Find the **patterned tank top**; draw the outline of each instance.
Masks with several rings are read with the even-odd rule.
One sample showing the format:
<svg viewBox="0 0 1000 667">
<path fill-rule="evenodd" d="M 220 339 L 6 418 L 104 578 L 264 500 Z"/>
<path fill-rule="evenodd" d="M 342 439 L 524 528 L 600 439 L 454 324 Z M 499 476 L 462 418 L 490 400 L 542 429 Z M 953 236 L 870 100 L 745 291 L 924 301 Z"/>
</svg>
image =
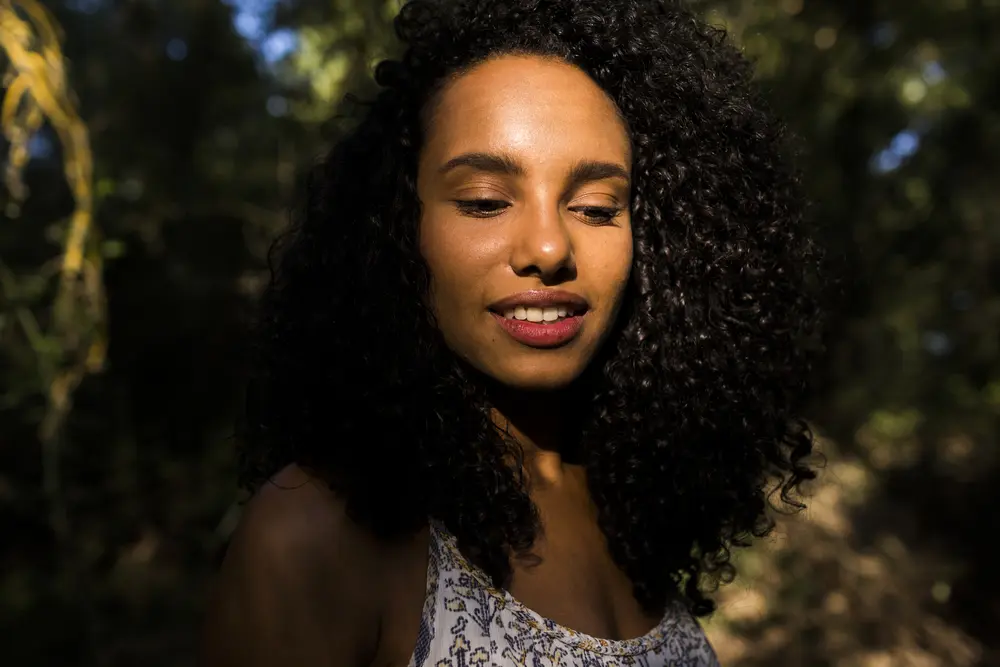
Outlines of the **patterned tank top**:
<svg viewBox="0 0 1000 667">
<path fill-rule="evenodd" d="M 416 647 L 408 667 L 624 667 L 719 667 L 716 657 L 698 623 L 680 603 L 672 604 L 660 623 L 643 637 L 623 640 L 598 639 L 561 626 L 529 609 L 505 591 L 495 588 L 485 573 L 467 561 L 457 548 L 455 540 L 440 524 L 432 523 L 427 578 L 427 590 Z"/>
</svg>

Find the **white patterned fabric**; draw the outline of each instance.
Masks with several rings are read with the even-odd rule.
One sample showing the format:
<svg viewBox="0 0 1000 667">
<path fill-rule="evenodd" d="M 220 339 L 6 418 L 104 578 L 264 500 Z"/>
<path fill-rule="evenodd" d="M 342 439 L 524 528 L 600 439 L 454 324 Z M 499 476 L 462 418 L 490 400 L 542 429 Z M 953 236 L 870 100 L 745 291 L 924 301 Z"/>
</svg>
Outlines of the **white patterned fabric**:
<svg viewBox="0 0 1000 667">
<path fill-rule="evenodd" d="M 646 635 L 635 639 L 609 640 L 596 638 L 568 629 L 540 616 L 507 593 L 494 587 L 486 575 L 462 556 L 453 537 L 440 525 L 432 522 L 427 580 L 427 590 L 418 639 L 409 667 L 625 667 L 719 667 L 716 657 L 698 623 L 679 603 L 670 605 L 662 621 Z"/>
</svg>

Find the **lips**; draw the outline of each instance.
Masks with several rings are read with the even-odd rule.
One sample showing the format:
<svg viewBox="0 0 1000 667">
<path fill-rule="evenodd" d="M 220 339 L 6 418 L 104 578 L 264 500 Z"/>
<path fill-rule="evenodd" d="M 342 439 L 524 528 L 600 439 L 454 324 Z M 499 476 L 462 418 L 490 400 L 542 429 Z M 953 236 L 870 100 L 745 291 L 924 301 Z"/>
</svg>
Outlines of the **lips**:
<svg viewBox="0 0 1000 667">
<path fill-rule="evenodd" d="M 501 328 L 514 340 L 526 346 L 538 349 L 548 349 L 562 346 L 572 341 L 580 333 L 589 304 L 584 298 L 571 292 L 551 290 L 537 290 L 511 295 L 490 306 L 491 313 Z"/>
</svg>

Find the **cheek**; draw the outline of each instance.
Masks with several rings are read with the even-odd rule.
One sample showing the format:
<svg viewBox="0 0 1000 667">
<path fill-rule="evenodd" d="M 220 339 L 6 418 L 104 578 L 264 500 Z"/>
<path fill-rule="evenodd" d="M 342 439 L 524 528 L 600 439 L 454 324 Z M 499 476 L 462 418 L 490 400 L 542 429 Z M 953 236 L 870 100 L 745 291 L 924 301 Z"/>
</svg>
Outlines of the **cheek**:
<svg viewBox="0 0 1000 667">
<path fill-rule="evenodd" d="M 600 298 L 606 302 L 619 301 L 624 293 L 633 266 L 633 250 L 631 233 L 624 233 L 613 238 L 602 238 L 599 243 L 592 244 L 587 264 L 590 271 L 595 285 L 600 291 Z"/>
<path fill-rule="evenodd" d="M 421 222 L 420 249 L 431 275 L 431 305 L 442 324 L 468 309 L 475 300 L 482 283 L 484 260 L 482 250 L 474 239 L 453 224 L 431 218 Z"/>
<path fill-rule="evenodd" d="M 624 286 L 630 277 L 634 261 L 634 242 L 630 219 L 626 224 L 624 233 L 620 243 L 617 248 L 618 261 L 617 262 L 621 283 L 621 289 L 624 290 Z"/>
<path fill-rule="evenodd" d="M 634 251 L 633 238 L 631 232 L 629 232 L 621 250 L 621 259 L 619 264 L 619 268 L 621 272 L 621 277 L 623 284 L 627 282 L 632 270 L 634 261 Z"/>
<path fill-rule="evenodd" d="M 615 291 L 613 296 L 614 302 L 614 311 L 616 315 L 625 295 L 632 270 L 633 260 L 632 248 L 630 246 L 623 254 L 623 259 L 621 263 L 617 265 L 614 277 Z"/>
</svg>

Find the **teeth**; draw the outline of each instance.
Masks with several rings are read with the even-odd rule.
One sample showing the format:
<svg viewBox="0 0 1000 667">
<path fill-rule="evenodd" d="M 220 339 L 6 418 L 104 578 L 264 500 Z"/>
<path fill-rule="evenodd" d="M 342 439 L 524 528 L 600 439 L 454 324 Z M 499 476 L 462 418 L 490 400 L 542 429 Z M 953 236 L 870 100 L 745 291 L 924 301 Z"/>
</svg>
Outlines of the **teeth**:
<svg viewBox="0 0 1000 667">
<path fill-rule="evenodd" d="M 575 315 L 574 310 L 566 306 L 541 308 L 537 307 L 533 307 L 517 306 L 517 307 L 505 310 L 502 315 L 506 319 L 514 319 L 536 323 L 547 323 L 554 322 L 562 318 L 571 317 Z"/>
</svg>

